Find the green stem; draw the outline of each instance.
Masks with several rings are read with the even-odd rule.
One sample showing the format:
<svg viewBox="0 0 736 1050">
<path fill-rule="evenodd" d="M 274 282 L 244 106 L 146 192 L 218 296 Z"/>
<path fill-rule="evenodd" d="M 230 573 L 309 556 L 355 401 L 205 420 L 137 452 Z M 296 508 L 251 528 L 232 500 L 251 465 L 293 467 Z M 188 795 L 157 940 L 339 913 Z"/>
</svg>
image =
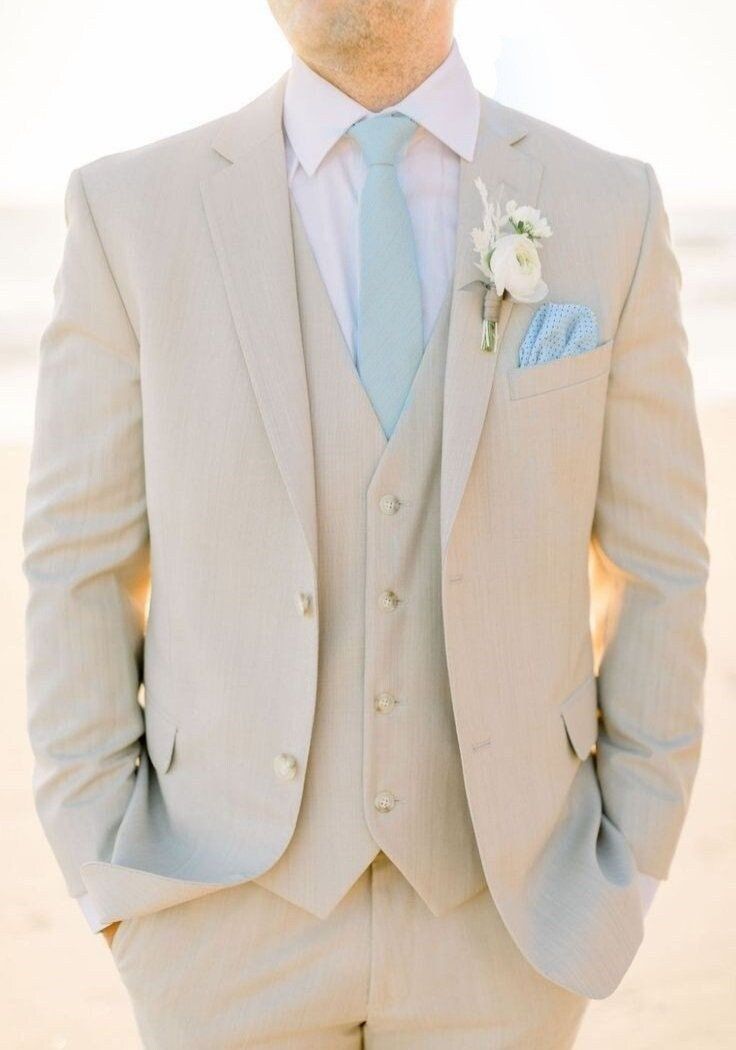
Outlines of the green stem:
<svg viewBox="0 0 736 1050">
<path fill-rule="evenodd" d="M 493 353 L 496 349 L 497 326 L 495 321 L 488 319 L 484 319 L 483 323 L 481 351 L 486 352 Z"/>
</svg>

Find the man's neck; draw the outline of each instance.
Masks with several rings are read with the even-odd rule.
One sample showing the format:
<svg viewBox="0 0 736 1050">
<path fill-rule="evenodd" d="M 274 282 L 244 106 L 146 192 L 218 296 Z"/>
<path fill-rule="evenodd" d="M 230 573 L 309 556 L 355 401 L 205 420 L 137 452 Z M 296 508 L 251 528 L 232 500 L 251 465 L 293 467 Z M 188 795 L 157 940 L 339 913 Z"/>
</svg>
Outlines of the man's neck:
<svg viewBox="0 0 736 1050">
<path fill-rule="evenodd" d="M 361 54 L 357 60 L 351 63 L 344 62 L 332 67 L 303 55 L 299 55 L 313 70 L 344 93 L 372 112 L 378 112 L 402 100 L 428 78 L 445 60 L 452 46 L 452 30 L 450 25 L 445 31 L 424 39 L 421 46 L 401 48 L 395 45 L 380 55 Z"/>
</svg>

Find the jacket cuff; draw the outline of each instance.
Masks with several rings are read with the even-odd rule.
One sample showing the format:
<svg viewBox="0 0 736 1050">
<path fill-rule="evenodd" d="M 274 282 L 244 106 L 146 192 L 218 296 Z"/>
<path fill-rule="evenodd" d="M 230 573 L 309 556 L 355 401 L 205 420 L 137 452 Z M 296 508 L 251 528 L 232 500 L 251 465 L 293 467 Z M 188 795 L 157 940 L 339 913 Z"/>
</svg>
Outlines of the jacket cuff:
<svg viewBox="0 0 736 1050">
<path fill-rule="evenodd" d="M 101 931 L 106 924 L 100 921 L 99 914 L 91 897 L 87 892 L 75 898 L 92 932 L 97 933 Z"/>
<path fill-rule="evenodd" d="M 653 876 L 639 872 L 637 876 L 643 915 L 645 916 L 650 908 L 661 880 Z"/>
</svg>

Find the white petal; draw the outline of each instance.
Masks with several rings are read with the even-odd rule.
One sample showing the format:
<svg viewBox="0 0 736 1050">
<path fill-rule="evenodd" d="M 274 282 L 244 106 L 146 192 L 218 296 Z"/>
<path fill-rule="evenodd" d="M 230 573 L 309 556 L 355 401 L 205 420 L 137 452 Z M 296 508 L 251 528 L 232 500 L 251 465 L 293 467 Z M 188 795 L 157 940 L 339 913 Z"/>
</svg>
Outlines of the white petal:
<svg viewBox="0 0 736 1050">
<path fill-rule="evenodd" d="M 521 296 L 517 297 L 519 302 L 522 302 L 532 304 L 542 301 L 548 295 L 548 288 L 545 282 L 541 280 L 532 291 L 527 293 L 522 298 Z"/>
</svg>

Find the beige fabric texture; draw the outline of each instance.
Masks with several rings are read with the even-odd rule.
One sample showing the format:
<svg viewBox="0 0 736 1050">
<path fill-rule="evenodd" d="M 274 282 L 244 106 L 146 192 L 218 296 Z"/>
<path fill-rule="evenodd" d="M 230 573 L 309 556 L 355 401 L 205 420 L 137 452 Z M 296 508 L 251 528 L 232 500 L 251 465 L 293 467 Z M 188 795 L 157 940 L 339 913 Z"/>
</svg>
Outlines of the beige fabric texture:
<svg viewBox="0 0 736 1050">
<path fill-rule="evenodd" d="M 319 919 L 252 882 L 124 922 L 113 939 L 112 954 L 131 999 L 145 1050 L 241 1050 L 246 1047 L 286 1050 L 523 1050 L 565 1050 L 572 1046 L 588 1001 L 542 978 L 524 959 L 505 928 L 486 890 L 439 918 L 433 915 L 382 852 L 327 919 Z"/>
<path fill-rule="evenodd" d="M 88 890 L 105 921 L 144 915 L 265 875 L 283 855 L 297 825 L 315 711 L 320 613 L 314 450 L 296 283 L 281 117 L 284 80 L 236 114 L 152 146 L 95 161 L 72 174 L 67 197 L 69 229 L 53 319 L 43 339 L 36 425 L 25 525 L 29 716 L 39 813 L 73 896 Z M 485 878 L 504 924 L 528 961 L 543 975 L 583 996 L 606 996 L 617 986 L 641 942 L 642 920 L 635 871 L 666 877 L 685 814 L 700 749 L 705 578 L 703 464 L 678 303 L 678 276 L 658 186 L 649 167 L 596 149 L 484 98 L 476 157 L 462 164 L 455 280 L 451 298 L 444 389 L 440 491 L 441 586 L 447 667 L 466 793 Z M 479 220 L 478 175 L 491 191 L 543 209 L 555 231 L 543 254 L 550 301 L 585 303 L 598 318 L 603 343 L 594 352 L 520 371 L 515 355 L 534 308 L 504 302 L 497 355 L 479 352 L 482 288 L 476 283 L 469 231 Z M 274 776 L 274 756 L 295 755 L 298 775 L 287 783 Z M 325 864 L 342 849 L 339 835 Z"/>
</svg>

